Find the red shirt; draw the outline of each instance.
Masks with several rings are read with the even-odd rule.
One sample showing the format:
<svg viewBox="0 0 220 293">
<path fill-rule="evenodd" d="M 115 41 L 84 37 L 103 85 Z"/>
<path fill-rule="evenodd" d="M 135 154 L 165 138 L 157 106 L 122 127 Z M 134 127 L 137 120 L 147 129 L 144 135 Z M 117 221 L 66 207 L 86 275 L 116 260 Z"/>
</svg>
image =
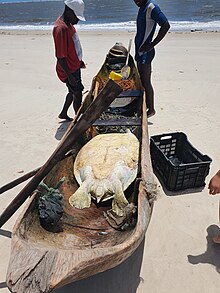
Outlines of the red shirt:
<svg viewBox="0 0 220 293">
<path fill-rule="evenodd" d="M 81 47 L 76 30 L 72 24 L 71 23 L 68 27 L 64 22 L 61 17 L 59 17 L 54 24 L 53 33 L 55 48 L 55 56 L 58 58 L 65 58 L 68 68 L 71 73 L 75 72 L 76 70 L 80 68 L 82 58 L 82 54 Z M 59 63 L 57 61 L 56 68 L 57 74 L 60 80 L 64 82 L 66 81 L 67 77 L 66 73 L 63 70 Z M 78 48 L 75 47 L 78 46 Z"/>
</svg>

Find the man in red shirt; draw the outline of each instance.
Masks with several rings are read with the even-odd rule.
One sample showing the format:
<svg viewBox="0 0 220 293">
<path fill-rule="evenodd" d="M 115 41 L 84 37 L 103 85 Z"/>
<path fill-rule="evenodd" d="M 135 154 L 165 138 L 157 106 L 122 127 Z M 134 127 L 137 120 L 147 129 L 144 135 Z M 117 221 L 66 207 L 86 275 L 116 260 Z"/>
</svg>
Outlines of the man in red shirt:
<svg viewBox="0 0 220 293">
<path fill-rule="evenodd" d="M 73 25 L 77 24 L 79 20 L 85 21 L 84 14 L 84 2 L 81 0 L 65 0 L 65 8 L 63 14 L 56 21 L 54 25 L 53 31 L 53 35 L 55 47 L 55 53 L 57 60 L 56 71 L 58 76 L 60 80 L 66 84 L 68 91 L 63 108 L 58 117 L 61 119 L 72 120 L 68 115 L 67 112 L 71 104 L 73 103 L 73 107 L 76 114 L 82 102 L 82 91 L 84 87 L 81 81 L 81 68 L 85 68 L 85 64 L 82 60 L 82 48 L 75 28 Z"/>
</svg>

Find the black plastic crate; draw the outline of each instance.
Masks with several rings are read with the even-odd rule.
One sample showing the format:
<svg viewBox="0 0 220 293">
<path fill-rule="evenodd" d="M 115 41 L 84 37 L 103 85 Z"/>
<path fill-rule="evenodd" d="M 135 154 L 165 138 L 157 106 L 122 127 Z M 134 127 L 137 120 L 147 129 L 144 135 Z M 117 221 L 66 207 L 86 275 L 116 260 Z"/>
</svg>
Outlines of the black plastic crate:
<svg viewBox="0 0 220 293">
<path fill-rule="evenodd" d="M 206 155 L 202 155 L 196 148 L 194 148 L 188 140 L 186 134 L 179 132 L 174 133 L 170 133 L 159 135 L 152 136 L 150 140 L 150 147 L 152 164 L 154 172 L 162 182 L 168 190 L 173 191 L 183 190 L 189 188 L 196 188 L 205 186 L 205 179 L 209 172 L 210 164 L 212 161 L 210 157 Z"/>
</svg>

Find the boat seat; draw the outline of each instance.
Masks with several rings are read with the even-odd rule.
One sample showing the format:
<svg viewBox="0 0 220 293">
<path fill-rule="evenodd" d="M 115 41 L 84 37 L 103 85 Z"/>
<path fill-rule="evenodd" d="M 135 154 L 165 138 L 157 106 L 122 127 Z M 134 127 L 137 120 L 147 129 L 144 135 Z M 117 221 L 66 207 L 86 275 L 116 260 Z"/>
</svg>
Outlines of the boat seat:
<svg viewBox="0 0 220 293">
<path fill-rule="evenodd" d="M 120 119 L 105 120 L 97 119 L 93 124 L 93 126 L 141 126 L 141 118 L 137 118 L 125 119 L 122 118 Z"/>
<path fill-rule="evenodd" d="M 143 93 L 143 91 L 141 90 L 129 90 L 125 91 L 122 91 L 120 95 L 116 97 L 119 98 L 123 98 L 130 97 L 128 98 L 133 97 L 142 97 Z"/>
</svg>

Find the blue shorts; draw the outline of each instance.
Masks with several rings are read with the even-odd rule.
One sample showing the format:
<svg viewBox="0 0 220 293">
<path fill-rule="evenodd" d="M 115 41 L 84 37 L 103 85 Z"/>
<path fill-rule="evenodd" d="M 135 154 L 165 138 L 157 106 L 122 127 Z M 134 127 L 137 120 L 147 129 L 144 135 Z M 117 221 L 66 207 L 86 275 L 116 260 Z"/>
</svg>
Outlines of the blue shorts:
<svg viewBox="0 0 220 293">
<path fill-rule="evenodd" d="M 154 58 L 155 56 L 155 49 L 152 49 L 152 50 L 148 52 L 144 52 L 143 55 L 139 56 L 138 57 L 137 62 L 141 63 L 142 64 L 150 64 Z"/>
</svg>

